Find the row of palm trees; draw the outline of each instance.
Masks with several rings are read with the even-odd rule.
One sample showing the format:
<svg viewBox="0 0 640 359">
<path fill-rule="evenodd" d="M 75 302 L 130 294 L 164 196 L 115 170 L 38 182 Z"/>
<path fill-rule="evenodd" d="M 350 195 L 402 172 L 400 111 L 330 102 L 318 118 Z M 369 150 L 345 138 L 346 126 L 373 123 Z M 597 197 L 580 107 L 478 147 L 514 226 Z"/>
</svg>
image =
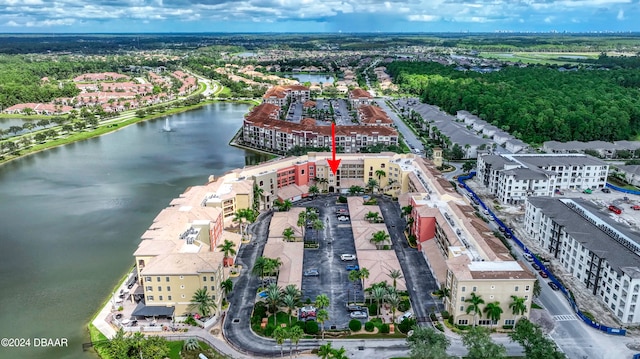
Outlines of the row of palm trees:
<svg viewBox="0 0 640 359">
<path fill-rule="evenodd" d="M 277 276 L 279 270 L 283 263 L 280 258 L 270 258 L 262 256 L 256 259 L 256 261 L 252 269 L 252 274 L 260 277 L 263 282 L 265 275 L 273 276 Z"/>
<path fill-rule="evenodd" d="M 374 233 L 373 234 L 370 240 L 370 242 L 375 245 L 377 249 L 381 248 L 382 244 L 388 242 L 390 239 L 390 235 L 385 231 L 382 230 Z"/>
<path fill-rule="evenodd" d="M 289 358 L 293 357 L 293 346 L 295 343 L 296 351 L 297 353 L 298 349 L 298 345 L 299 341 L 303 338 L 305 334 L 303 329 L 298 326 L 291 326 L 289 327 L 277 327 L 273 332 L 273 336 L 277 344 L 281 346 L 281 357 L 285 356 L 284 355 L 284 342 L 288 339 L 290 340 L 289 351 Z"/>
<path fill-rule="evenodd" d="M 484 309 L 481 310 L 480 305 L 485 304 L 485 301 L 478 295 L 473 291 L 470 298 L 465 299 L 465 302 L 470 303 L 466 309 L 466 313 L 469 314 L 473 312 L 473 326 L 477 324 L 476 317 L 482 318 L 483 311 L 491 321 L 491 326 L 494 323 L 499 321 L 503 311 L 498 301 L 492 302 L 485 305 Z M 516 318 L 514 318 L 514 324 L 518 315 L 523 315 L 527 310 L 526 300 L 525 298 L 512 295 L 511 297 L 512 301 L 509 305 L 509 307 Z"/>
<path fill-rule="evenodd" d="M 324 223 L 320 220 L 317 212 L 309 208 L 306 209 L 306 210 L 299 213 L 297 222 L 297 226 L 301 229 L 303 240 L 304 242 L 305 234 L 305 230 L 307 226 L 307 222 L 311 222 L 311 228 L 316 231 L 316 241 L 318 241 L 319 232 L 325 228 Z"/>
<path fill-rule="evenodd" d="M 203 287 L 205 288 L 200 288 L 195 291 L 191 299 L 191 303 L 188 307 L 188 310 L 197 312 L 204 317 L 208 317 L 214 312 L 218 309 L 218 307 L 213 295 L 208 292 L 207 287 Z M 225 300 L 229 294 L 233 288 L 233 283 L 231 279 L 227 279 L 221 282 L 220 285 L 225 294 Z"/>
<path fill-rule="evenodd" d="M 244 231 L 249 225 L 257 220 L 259 213 L 258 211 L 251 208 L 244 209 L 238 209 L 234 215 L 233 222 L 238 222 L 241 236 L 244 238 Z"/>
</svg>

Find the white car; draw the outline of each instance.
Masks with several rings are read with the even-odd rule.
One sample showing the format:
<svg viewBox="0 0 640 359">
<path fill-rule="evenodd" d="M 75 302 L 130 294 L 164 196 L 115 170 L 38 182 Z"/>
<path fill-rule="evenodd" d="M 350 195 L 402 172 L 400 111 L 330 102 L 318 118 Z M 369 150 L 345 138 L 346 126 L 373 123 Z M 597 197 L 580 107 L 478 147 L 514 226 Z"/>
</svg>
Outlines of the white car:
<svg viewBox="0 0 640 359">
<path fill-rule="evenodd" d="M 356 260 L 356 255 L 352 254 L 341 254 L 341 260 L 344 261 Z"/>
<path fill-rule="evenodd" d="M 349 217 L 345 216 L 341 216 L 337 218 L 339 219 L 337 220 L 342 221 L 349 221 Z"/>
</svg>

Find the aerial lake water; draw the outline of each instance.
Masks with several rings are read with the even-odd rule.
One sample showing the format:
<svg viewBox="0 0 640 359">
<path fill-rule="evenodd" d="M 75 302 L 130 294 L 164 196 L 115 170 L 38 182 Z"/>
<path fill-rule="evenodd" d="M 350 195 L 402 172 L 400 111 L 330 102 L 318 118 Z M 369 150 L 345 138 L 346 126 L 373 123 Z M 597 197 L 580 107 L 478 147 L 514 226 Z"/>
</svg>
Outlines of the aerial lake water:
<svg viewBox="0 0 640 359">
<path fill-rule="evenodd" d="M 0 166 L 0 273 L 0 289 L 0 338 L 68 338 L 69 346 L 65 348 L 0 348 L 0 358 L 93 358 L 90 352 L 82 352 L 82 343 L 88 341 L 87 324 L 108 296 L 114 285 L 134 265 L 132 254 L 139 242 L 141 234 L 148 228 L 159 211 L 189 186 L 203 184 L 211 174 L 219 175 L 231 169 L 265 160 L 265 156 L 229 146 L 228 142 L 240 127 L 249 105 L 224 103 L 216 103 L 193 111 L 169 116 L 172 132 L 162 132 L 165 118 L 135 124 L 110 134 L 56 148 L 19 159 Z"/>
</svg>

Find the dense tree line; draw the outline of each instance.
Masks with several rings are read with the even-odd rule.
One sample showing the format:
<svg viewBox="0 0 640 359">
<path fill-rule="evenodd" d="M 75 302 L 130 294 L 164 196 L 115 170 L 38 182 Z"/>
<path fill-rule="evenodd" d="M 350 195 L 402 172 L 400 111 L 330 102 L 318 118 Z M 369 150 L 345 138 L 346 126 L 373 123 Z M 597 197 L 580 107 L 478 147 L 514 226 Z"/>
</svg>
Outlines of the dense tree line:
<svg viewBox="0 0 640 359">
<path fill-rule="evenodd" d="M 636 79 L 638 75 L 632 70 L 623 69 L 606 71 L 583 69 L 562 72 L 545 66 L 536 66 L 523 68 L 515 67 L 505 68 L 500 71 L 484 74 L 468 71 L 457 71 L 451 66 L 446 66 L 436 63 L 414 62 L 393 62 L 386 67 L 404 91 L 419 95 L 422 101 L 439 106 L 444 110 L 454 114 L 459 110 L 466 110 L 530 143 L 539 143 L 550 140 L 566 141 L 573 140 L 587 141 L 594 140 L 624 140 L 632 138 L 640 132 L 640 90 L 633 86 L 626 87 L 627 79 Z"/>
</svg>

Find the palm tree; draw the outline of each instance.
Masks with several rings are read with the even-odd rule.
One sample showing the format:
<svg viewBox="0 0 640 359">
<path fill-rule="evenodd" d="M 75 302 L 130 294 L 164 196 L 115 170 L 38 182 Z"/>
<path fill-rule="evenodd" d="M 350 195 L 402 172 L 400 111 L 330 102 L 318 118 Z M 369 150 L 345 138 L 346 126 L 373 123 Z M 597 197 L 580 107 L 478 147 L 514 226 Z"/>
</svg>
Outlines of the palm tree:
<svg viewBox="0 0 640 359">
<path fill-rule="evenodd" d="M 246 219 L 246 209 L 240 209 L 238 210 L 237 210 L 232 221 L 234 222 L 238 222 L 239 227 L 240 231 L 240 235 L 243 237 L 244 236 L 243 232 L 243 228 L 242 223 L 243 223 L 243 219 Z"/>
<path fill-rule="evenodd" d="M 348 189 L 350 195 L 354 195 L 363 192 L 364 190 L 362 187 L 355 185 L 351 186 L 350 185 L 349 191 Z"/>
<path fill-rule="evenodd" d="M 329 318 L 329 314 L 327 310 L 325 309 L 319 309 L 316 315 L 316 321 L 321 324 L 322 336 L 322 340 L 324 340 L 324 322 L 326 322 Z"/>
<path fill-rule="evenodd" d="M 248 226 L 256 221 L 258 217 L 259 213 L 258 211 L 251 209 L 247 208 L 245 213 L 246 225 L 245 223 L 246 228 L 244 229 L 248 229 Z"/>
<path fill-rule="evenodd" d="M 281 199 L 280 202 L 279 210 L 282 211 L 286 212 L 290 210 L 293 206 L 293 204 L 291 200 L 288 199 L 283 201 Z"/>
<path fill-rule="evenodd" d="M 213 311 L 217 309 L 217 306 L 214 299 L 209 294 L 206 287 L 196 290 L 191 300 L 191 302 L 188 306 L 188 310 L 194 310 L 198 312 L 204 317 L 208 317 L 211 313 Z"/>
<path fill-rule="evenodd" d="M 409 216 L 412 212 L 413 207 L 410 205 L 406 206 L 403 206 L 402 209 L 402 215 L 406 217 L 407 216 Z"/>
<path fill-rule="evenodd" d="M 261 277 L 261 281 L 264 281 L 264 275 L 268 266 L 269 260 L 269 258 L 263 256 L 259 257 L 258 257 L 252 269 L 252 274 L 258 276 L 258 275 Z"/>
<path fill-rule="evenodd" d="M 301 291 L 297 288 L 295 284 L 290 284 L 286 286 L 283 291 L 284 295 L 290 295 L 294 297 L 294 299 L 299 300 L 300 300 L 302 295 Z"/>
<path fill-rule="evenodd" d="M 396 289 L 397 289 L 397 279 L 402 279 L 403 277 L 402 273 L 401 271 L 397 269 L 393 269 L 387 274 L 393 281 L 393 288 Z"/>
<path fill-rule="evenodd" d="M 332 359 L 349 359 L 349 358 L 346 354 L 346 349 L 343 347 L 339 348 L 341 349 L 334 349 L 332 352 Z"/>
<path fill-rule="evenodd" d="M 375 244 L 377 249 L 380 249 L 380 244 L 389 240 L 390 238 L 389 234 L 384 231 L 380 230 L 382 231 L 375 232 L 370 240 L 370 242 Z"/>
<path fill-rule="evenodd" d="M 359 272 L 358 270 L 354 270 L 349 272 L 348 278 L 350 282 L 353 282 L 354 292 L 353 302 L 355 303 L 356 301 L 356 289 L 355 282 L 359 280 Z"/>
<path fill-rule="evenodd" d="M 325 294 L 321 294 L 317 296 L 316 297 L 315 302 L 317 307 L 321 309 L 328 308 L 330 304 L 330 300 L 328 296 Z"/>
<path fill-rule="evenodd" d="M 394 291 L 389 293 L 388 294 L 385 299 L 388 304 L 390 305 L 392 312 L 392 319 L 394 323 L 395 321 L 395 316 L 396 310 L 398 307 L 402 300 L 400 296 L 395 292 Z"/>
<path fill-rule="evenodd" d="M 482 312 L 480 309 L 480 305 L 485 303 L 483 299 L 479 296 L 474 293 L 476 292 L 472 292 L 470 298 L 466 299 L 465 298 L 465 302 L 472 303 L 467 307 L 466 312 L 468 315 L 472 310 L 474 313 L 473 318 L 474 316 L 473 326 L 477 325 L 476 324 L 476 315 L 480 315 L 480 319 L 482 316 Z"/>
<path fill-rule="evenodd" d="M 278 307 L 282 301 L 282 292 L 281 288 L 276 285 L 278 284 L 273 283 L 268 286 L 266 292 L 267 295 L 266 298 L 267 305 L 274 318 L 274 326 L 276 323 L 276 316 Z"/>
<path fill-rule="evenodd" d="M 284 356 L 283 351 L 284 342 L 288 337 L 288 332 L 286 328 L 284 327 L 276 327 L 273 332 L 273 336 L 277 343 L 277 344 L 281 346 L 281 357 L 283 357 Z"/>
<path fill-rule="evenodd" d="M 259 187 L 257 183 L 254 183 L 253 190 L 253 210 L 255 210 L 256 211 L 260 209 L 260 204 L 264 191 L 263 189 Z"/>
<path fill-rule="evenodd" d="M 523 315 L 527 311 L 526 300 L 524 297 L 520 297 L 513 295 L 511 297 L 512 301 L 509 305 L 509 308 L 512 309 L 512 312 L 514 316 L 514 327 L 517 320 L 517 316 L 519 315 Z"/>
<path fill-rule="evenodd" d="M 229 240 L 225 240 L 222 244 L 217 247 L 224 253 L 224 257 L 223 262 L 225 267 L 229 266 L 229 262 L 228 259 L 232 259 L 232 256 L 236 254 L 236 250 L 234 249 L 235 245 L 236 244 Z"/>
<path fill-rule="evenodd" d="M 289 326 L 291 326 L 291 318 L 293 310 L 297 307 L 298 303 L 298 301 L 293 295 L 289 294 L 285 294 L 282 299 L 282 303 L 288 310 L 289 322 Z"/>
<path fill-rule="evenodd" d="M 493 322 L 498 322 L 503 311 L 498 301 L 488 303 L 485 307 L 483 311 L 487 314 L 487 318 L 491 320 L 491 327 L 493 326 Z"/>
<path fill-rule="evenodd" d="M 369 270 L 366 268 L 361 268 L 356 272 L 358 272 L 358 276 L 361 281 L 362 287 L 362 288 L 366 287 L 364 285 L 364 279 L 367 279 L 369 276 Z"/>
<path fill-rule="evenodd" d="M 385 288 L 381 286 L 378 286 L 374 287 L 371 293 L 372 298 L 377 302 L 377 311 L 376 315 L 379 316 L 380 314 L 380 308 L 382 300 L 384 299 L 387 294 L 386 288 Z"/>
<path fill-rule="evenodd" d="M 308 212 L 307 211 L 303 211 L 299 213 L 299 214 L 297 222 L 297 226 L 301 228 L 301 231 L 303 240 L 304 242 L 305 236 L 305 227 L 306 229 L 307 216 Z"/>
<path fill-rule="evenodd" d="M 277 275 L 279 271 L 280 266 L 282 266 L 282 260 L 279 258 L 268 258 L 268 261 L 265 267 L 264 271 L 269 274 L 278 276 Z"/>
<path fill-rule="evenodd" d="M 369 221 L 370 222 L 378 222 L 378 221 L 380 218 L 380 214 L 377 212 L 370 211 L 365 215 L 365 219 Z"/>
<path fill-rule="evenodd" d="M 320 346 L 318 350 L 318 356 L 322 359 L 330 359 L 333 353 L 332 342 L 328 342 L 325 344 Z"/>
<path fill-rule="evenodd" d="M 309 187 L 309 193 L 314 197 L 318 194 L 320 193 L 319 188 L 315 185 L 311 185 L 313 186 Z"/>
<path fill-rule="evenodd" d="M 375 175 L 378 179 L 379 182 L 381 179 L 381 177 L 386 177 L 386 172 L 384 170 L 380 169 L 374 172 Z"/>
<path fill-rule="evenodd" d="M 225 292 L 225 296 L 226 298 L 231 291 L 232 291 L 233 287 L 233 281 L 229 278 L 221 282 L 221 287 L 224 291 Z"/>
<path fill-rule="evenodd" d="M 302 328 L 298 326 L 294 326 L 289 328 L 289 336 L 291 347 L 294 343 L 296 347 L 296 353 L 298 350 L 298 344 L 300 340 L 304 335 L 305 334 Z M 290 349 L 290 357 L 292 356 L 291 351 Z"/>
<path fill-rule="evenodd" d="M 374 178 L 370 178 L 367 183 L 367 185 L 366 185 L 369 190 L 369 191 L 372 195 L 374 188 L 376 188 L 378 185 L 378 180 L 377 182 Z"/>
<path fill-rule="evenodd" d="M 316 232 L 316 242 L 320 241 L 319 240 L 319 231 L 324 229 L 324 224 L 321 220 L 317 219 L 312 222 L 312 227 Z"/>
<path fill-rule="evenodd" d="M 328 190 L 326 188 L 327 183 L 328 185 L 328 180 L 325 178 L 317 178 L 316 181 L 318 184 L 324 185 L 324 190 Z"/>
<path fill-rule="evenodd" d="M 294 231 L 292 227 L 287 227 L 283 232 L 283 236 L 286 241 L 289 242 L 293 241 L 294 237 Z"/>
<path fill-rule="evenodd" d="M 183 346 L 184 350 L 189 351 L 193 351 L 201 348 L 200 347 L 200 346 L 197 338 L 193 337 L 186 339 Z"/>
</svg>

